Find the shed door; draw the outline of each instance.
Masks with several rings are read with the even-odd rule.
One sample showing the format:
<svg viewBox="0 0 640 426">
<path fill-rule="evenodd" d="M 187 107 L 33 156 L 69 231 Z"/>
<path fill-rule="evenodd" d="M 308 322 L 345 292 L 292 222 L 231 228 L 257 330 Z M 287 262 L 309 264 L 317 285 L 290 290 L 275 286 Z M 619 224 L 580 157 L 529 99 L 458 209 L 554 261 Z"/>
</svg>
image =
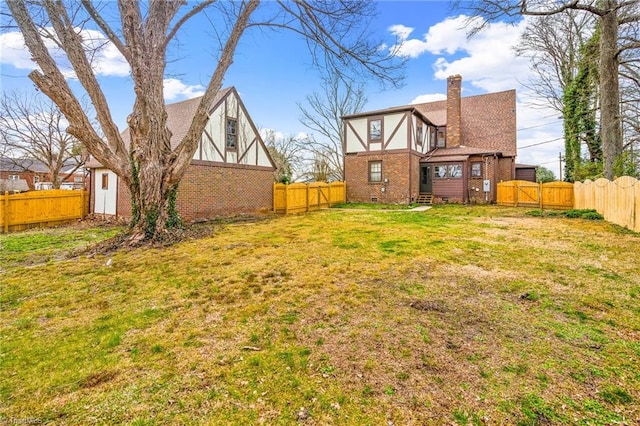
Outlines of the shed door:
<svg viewBox="0 0 640 426">
<path fill-rule="evenodd" d="M 425 193 L 432 194 L 432 174 L 431 169 L 433 168 L 429 165 L 422 165 L 420 168 L 420 193 Z"/>
<path fill-rule="evenodd" d="M 116 215 L 117 182 L 117 175 L 109 170 L 103 169 L 95 169 L 93 183 L 95 197 L 94 208 L 94 213 L 101 214 Z"/>
</svg>

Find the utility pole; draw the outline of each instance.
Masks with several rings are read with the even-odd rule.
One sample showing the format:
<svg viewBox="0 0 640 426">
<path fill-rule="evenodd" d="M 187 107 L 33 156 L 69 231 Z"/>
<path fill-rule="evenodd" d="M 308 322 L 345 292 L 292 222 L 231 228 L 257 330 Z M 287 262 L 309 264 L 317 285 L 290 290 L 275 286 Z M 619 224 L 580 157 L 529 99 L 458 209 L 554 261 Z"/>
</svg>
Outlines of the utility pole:
<svg viewBox="0 0 640 426">
<path fill-rule="evenodd" d="M 560 181 L 564 181 L 565 180 L 563 176 L 562 167 L 563 159 L 564 161 L 561 151 L 559 154 L 559 177 Z"/>
</svg>

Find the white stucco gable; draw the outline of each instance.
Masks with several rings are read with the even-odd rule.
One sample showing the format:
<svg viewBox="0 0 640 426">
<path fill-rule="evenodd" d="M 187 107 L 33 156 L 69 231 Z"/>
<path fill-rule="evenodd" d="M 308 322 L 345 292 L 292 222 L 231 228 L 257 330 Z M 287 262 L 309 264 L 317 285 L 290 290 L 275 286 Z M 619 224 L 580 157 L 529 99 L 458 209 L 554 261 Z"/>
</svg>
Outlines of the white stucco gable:
<svg viewBox="0 0 640 426">
<path fill-rule="evenodd" d="M 208 121 L 203 132 L 198 149 L 194 155 L 194 160 L 198 160 L 225 163 L 229 165 L 238 165 L 274 168 L 274 165 L 266 147 L 236 90 L 232 88 L 211 110 Z"/>
</svg>

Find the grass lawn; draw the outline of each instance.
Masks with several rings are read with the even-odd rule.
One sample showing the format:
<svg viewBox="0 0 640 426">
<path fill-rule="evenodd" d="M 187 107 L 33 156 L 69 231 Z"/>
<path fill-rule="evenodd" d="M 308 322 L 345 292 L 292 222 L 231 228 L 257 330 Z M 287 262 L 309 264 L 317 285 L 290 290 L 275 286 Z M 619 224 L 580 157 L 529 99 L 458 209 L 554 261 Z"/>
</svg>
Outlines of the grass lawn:
<svg viewBox="0 0 640 426">
<path fill-rule="evenodd" d="M 236 224 L 215 225 L 212 236 L 156 249 L 143 249 L 57 260 L 56 253 L 70 251 L 51 238 L 28 233 L 46 256 L 41 264 L 25 253 L 21 233 L 0 236 L 2 263 L 0 298 L 0 419 L 10 423 L 29 421 L 50 424 L 214 424 L 459 425 L 640 424 L 640 236 L 602 221 L 526 215 L 526 209 L 445 205 L 422 212 L 347 211 L 338 209 Z M 96 229 L 69 230 L 83 245 Z"/>
</svg>

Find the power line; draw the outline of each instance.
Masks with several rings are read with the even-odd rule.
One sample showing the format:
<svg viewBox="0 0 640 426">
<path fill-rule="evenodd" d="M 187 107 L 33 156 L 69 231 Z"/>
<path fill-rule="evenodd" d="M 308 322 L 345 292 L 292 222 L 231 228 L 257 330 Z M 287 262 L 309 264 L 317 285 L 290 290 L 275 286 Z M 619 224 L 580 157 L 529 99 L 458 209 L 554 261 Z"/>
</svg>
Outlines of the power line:
<svg viewBox="0 0 640 426">
<path fill-rule="evenodd" d="M 522 131 L 540 127 L 549 126 L 555 124 L 559 124 L 556 122 L 550 122 L 548 123 L 544 123 L 528 127 L 518 129 L 515 131 Z"/>
<path fill-rule="evenodd" d="M 523 149 L 527 148 L 541 145 L 553 142 L 564 139 L 564 136 L 557 138 L 529 145 L 521 147 L 518 147 L 518 149 Z"/>
</svg>

